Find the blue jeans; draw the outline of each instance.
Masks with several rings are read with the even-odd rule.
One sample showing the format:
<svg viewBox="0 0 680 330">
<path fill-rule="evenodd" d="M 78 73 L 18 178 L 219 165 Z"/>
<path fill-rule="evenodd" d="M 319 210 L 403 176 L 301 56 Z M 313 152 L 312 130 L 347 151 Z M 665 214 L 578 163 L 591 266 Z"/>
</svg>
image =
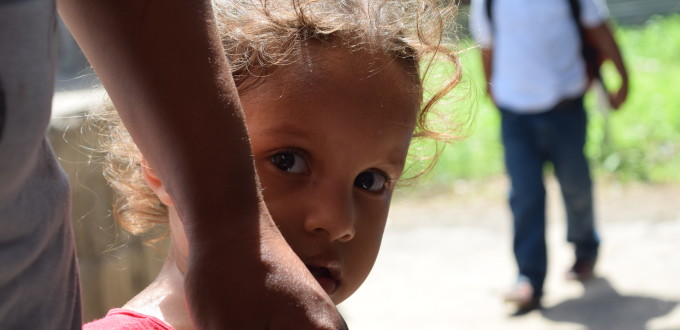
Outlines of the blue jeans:
<svg viewBox="0 0 680 330">
<path fill-rule="evenodd" d="M 563 196 L 567 217 L 567 240 L 575 245 L 576 258 L 596 259 L 599 242 L 599 237 L 595 229 L 592 192 L 592 184 L 587 160 L 583 150 L 585 145 L 587 120 L 582 97 L 561 103 L 549 111 L 537 114 L 515 114 L 501 107 L 502 121 L 502 139 L 504 147 L 506 169 L 511 181 L 509 201 L 514 220 L 514 233 L 513 246 L 520 277 L 528 278 L 534 288 L 534 295 L 538 297 L 542 296 L 547 267 L 547 256 L 545 236 L 546 221 L 545 216 L 545 189 L 543 180 L 544 166 L 547 162 L 552 162 Z"/>
</svg>

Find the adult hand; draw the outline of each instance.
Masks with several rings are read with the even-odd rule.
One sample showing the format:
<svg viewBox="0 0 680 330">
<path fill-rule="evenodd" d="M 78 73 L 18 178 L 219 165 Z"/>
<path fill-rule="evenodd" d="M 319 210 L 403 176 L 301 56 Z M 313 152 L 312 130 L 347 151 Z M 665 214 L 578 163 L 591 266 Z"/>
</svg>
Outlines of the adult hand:
<svg viewBox="0 0 680 330">
<path fill-rule="evenodd" d="M 619 109 L 623 103 L 624 103 L 627 98 L 628 92 L 628 80 L 624 79 L 621 86 L 617 91 L 612 93 L 610 91 L 609 96 L 609 102 L 612 108 L 615 109 Z"/>
<path fill-rule="evenodd" d="M 263 211 L 258 232 L 255 236 L 247 229 L 228 236 L 186 232 L 190 242 L 190 252 L 185 281 L 186 292 L 195 325 L 201 329 L 335 329 L 347 329 L 347 325 L 338 312 L 334 304 L 285 241 L 267 213 Z M 211 236 L 225 240 L 219 244 L 227 250 L 215 250 L 214 245 L 204 239 Z"/>
</svg>

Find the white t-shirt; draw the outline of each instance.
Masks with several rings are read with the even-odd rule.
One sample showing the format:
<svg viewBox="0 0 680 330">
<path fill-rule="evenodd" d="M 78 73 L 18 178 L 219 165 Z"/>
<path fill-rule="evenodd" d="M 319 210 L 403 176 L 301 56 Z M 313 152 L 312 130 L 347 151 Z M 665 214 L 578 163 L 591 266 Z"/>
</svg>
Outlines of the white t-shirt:
<svg viewBox="0 0 680 330">
<path fill-rule="evenodd" d="M 486 10 L 486 0 L 471 0 L 470 28 L 481 48 L 493 48 L 491 87 L 497 106 L 519 113 L 536 113 L 548 110 L 563 99 L 577 96 L 583 93 L 588 85 L 581 51 L 579 31 L 572 17 L 569 0 L 494 0 L 492 8 L 493 23 L 490 24 Z M 609 14 L 604 0 L 581 0 L 581 23 L 586 27 L 594 27 L 604 22 Z"/>
</svg>

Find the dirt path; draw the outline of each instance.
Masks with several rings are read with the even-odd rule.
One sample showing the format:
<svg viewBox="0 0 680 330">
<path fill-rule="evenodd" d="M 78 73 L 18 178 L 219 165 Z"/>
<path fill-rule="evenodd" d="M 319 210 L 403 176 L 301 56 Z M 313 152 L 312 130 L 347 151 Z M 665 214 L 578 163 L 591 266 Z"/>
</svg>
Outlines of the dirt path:
<svg viewBox="0 0 680 330">
<path fill-rule="evenodd" d="M 510 220 L 505 202 L 506 182 L 500 179 L 473 186 L 462 183 L 455 185 L 452 192 L 414 196 L 403 193 L 395 199 L 380 256 L 373 272 L 361 290 L 340 306 L 352 329 L 605 329 L 629 330 L 650 329 L 680 329 L 680 259 L 676 256 L 680 248 L 680 185 L 600 184 L 596 190 L 597 212 L 603 243 L 597 279 L 585 284 L 564 281 L 562 274 L 573 260 L 571 248 L 564 240 L 565 231 L 560 198 L 556 184 L 551 181 L 548 187 L 549 201 L 549 272 L 546 284 L 545 309 L 522 317 L 509 317 L 509 308 L 500 301 L 501 293 L 513 282 L 515 269 L 510 248 Z"/>
</svg>

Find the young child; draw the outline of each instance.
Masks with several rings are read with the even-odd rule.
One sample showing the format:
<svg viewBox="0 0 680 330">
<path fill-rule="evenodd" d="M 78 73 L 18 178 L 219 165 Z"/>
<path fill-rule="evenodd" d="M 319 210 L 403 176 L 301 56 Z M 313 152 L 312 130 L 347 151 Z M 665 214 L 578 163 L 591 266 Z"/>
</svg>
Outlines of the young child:
<svg viewBox="0 0 680 330">
<path fill-rule="evenodd" d="M 394 188 L 404 169 L 411 140 L 415 137 L 447 138 L 430 130 L 428 117 L 434 104 L 458 83 L 460 72 L 455 54 L 441 43 L 445 19 L 452 8 L 442 9 L 436 1 L 298 0 L 262 1 L 214 1 L 215 15 L 243 107 L 255 165 L 268 209 L 284 238 L 334 303 L 338 304 L 355 292 L 370 272 L 378 252 Z M 121 198 L 114 208 L 118 221 L 133 234 L 161 233 L 158 229 L 168 225 L 172 243 L 167 261 L 154 282 L 120 309 L 114 309 L 104 318 L 85 325 L 86 329 L 109 329 L 123 326 L 148 329 L 193 328 L 185 303 L 183 275 L 187 265 L 188 245 L 180 219 L 162 181 L 146 163 L 121 124 L 115 122 L 111 132 L 106 176 Z M 457 70 L 430 98 L 424 100 L 422 78 L 427 73 L 431 59 L 451 61 Z M 230 182 L 213 182 L 225 186 Z"/>
</svg>

